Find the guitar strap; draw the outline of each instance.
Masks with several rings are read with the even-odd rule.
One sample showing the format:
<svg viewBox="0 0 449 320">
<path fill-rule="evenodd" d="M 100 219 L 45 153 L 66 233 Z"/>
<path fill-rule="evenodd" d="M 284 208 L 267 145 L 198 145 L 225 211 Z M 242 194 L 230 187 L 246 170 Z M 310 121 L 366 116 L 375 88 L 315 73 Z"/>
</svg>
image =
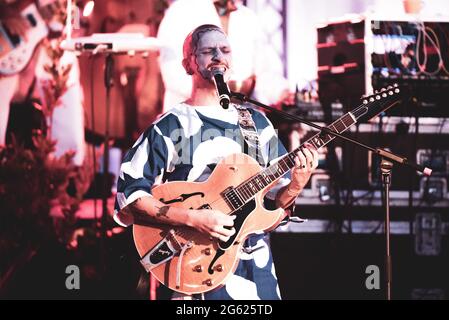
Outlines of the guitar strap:
<svg viewBox="0 0 449 320">
<path fill-rule="evenodd" d="M 234 104 L 238 112 L 238 120 L 241 133 L 244 139 L 244 153 L 248 154 L 256 159 L 260 166 L 265 167 L 265 162 L 260 148 L 259 137 L 256 127 L 251 114 L 247 108 L 242 105 L 238 105 Z"/>
</svg>

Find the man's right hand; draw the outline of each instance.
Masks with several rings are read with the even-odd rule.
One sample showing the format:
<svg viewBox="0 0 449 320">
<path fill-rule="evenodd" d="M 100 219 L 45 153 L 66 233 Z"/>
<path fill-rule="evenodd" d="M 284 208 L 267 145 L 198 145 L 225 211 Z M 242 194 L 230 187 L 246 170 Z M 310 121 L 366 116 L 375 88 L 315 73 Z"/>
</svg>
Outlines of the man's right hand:
<svg viewBox="0 0 449 320">
<path fill-rule="evenodd" d="M 195 228 L 199 231 L 210 236 L 218 239 L 224 242 L 228 241 L 231 236 L 236 232 L 235 228 L 229 229 L 224 227 L 233 227 L 236 216 L 227 215 L 219 211 L 215 210 L 201 209 L 203 210 L 191 210 L 191 227 Z"/>
</svg>

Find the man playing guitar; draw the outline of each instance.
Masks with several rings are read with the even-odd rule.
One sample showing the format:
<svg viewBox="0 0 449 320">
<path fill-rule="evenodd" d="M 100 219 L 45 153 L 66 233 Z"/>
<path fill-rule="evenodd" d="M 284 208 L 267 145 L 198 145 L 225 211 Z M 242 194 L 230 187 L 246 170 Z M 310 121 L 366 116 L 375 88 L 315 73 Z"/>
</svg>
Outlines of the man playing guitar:
<svg viewBox="0 0 449 320">
<path fill-rule="evenodd" d="M 225 81 L 229 80 L 232 68 L 232 58 L 231 49 L 225 33 L 219 27 L 212 25 L 202 25 L 191 32 L 184 42 L 182 63 L 186 73 L 192 77 L 193 87 L 190 97 L 185 101 L 175 106 L 150 126 L 141 136 L 124 158 L 119 177 L 114 220 L 125 226 L 144 223 L 190 227 L 200 233 L 218 241 L 227 242 L 236 232 L 235 224 L 236 217 L 213 208 L 187 209 L 170 204 L 184 199 L 168 201 L 153 196 L 152 188 L 170 181 L 205 181 L 211 174 L 217 164 L 229 155 L 241 152 L 245 149 L 236 141 L 243 141 L 239 125 L 239 106 L 232 104 L 225 110 L 220 106 L 213 77 L 214 71 L 223 73 Z M 273 262 L 265 234 L 253 234 L 246 240 L 239 255 L 239 261 L 236 270 L 228 277 L 223 285 L 204 293 L 204 299 L 280 299 Z M 281 178 L 265 196 L 273 200 L 277 208 L 286 208 L 293 203 L 309 179 L 318 162 L 317 151 L 311 146 L 307 146 L 297 153 L 294 167 L 289 178 Z M 274 129 L 268 119 L 258 111 L 247 109 L 250 114 L 259 134 L 259 144 L 262 163 L 271 164 L 287 152 L 278 139 Z M 195 196 L 194 190 L 183 190 L 186 198 Z M 238 166 L 230 168 L 236 171 L 240 170 Z M 230 133 L 235 133 L 234 140 Z"/>
</svg>

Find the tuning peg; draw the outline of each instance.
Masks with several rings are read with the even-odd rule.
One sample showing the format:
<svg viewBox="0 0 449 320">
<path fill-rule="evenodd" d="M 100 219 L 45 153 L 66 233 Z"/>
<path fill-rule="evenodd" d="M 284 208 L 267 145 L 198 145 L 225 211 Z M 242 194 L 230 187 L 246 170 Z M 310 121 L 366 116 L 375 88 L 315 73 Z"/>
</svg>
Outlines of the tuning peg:
<svg viewBox="0 0 449 320">
<path fill-rule="evenodd" d="M 393 85 L 396 89 L 398 86 L 398 84 L 396 83 Z"/>
<path fill-rule="evenodd" d="M 399 93 L 400 91 L 401 90 L 397 88 L 394 90 L 395 93 Z"/>
<path fill-rule="evenodd" d="M 392 90 L 387 93 L 390 95 L 390 96 L 394 94 L 394 92 Z"/>
<path fill-rule="evenodd" d="M 370 102 L 374 102 L 376 100 L 372 97 L 370 97 L 369 100 Z"/>
<path fill-rule="evenodd" d="M 376 95 L 376 100 L 380 100 L 381 98 L 381 96 L 380 95 Z"/>
<path fill-rule="evenodd" d="M 387 96 L 387 93 L 383 93 L 382 96 L 384 98 L 388 97 Z"/>
<path fill-rule="evenodd" d="M 363 104 L 368 104 L 368 100 L 366 99 L 364 99 L 363 102 Z"/>
<path fill-rule="evenodd" d="M 393 86 L 390 85 L 386 88 L 390 90 L 393 89 Z"/>
<path fill-rule="evenodd" d="M 386 88 L 381 88 L 381 92 L 383 92 L 387 90 Z"/>
</svg>

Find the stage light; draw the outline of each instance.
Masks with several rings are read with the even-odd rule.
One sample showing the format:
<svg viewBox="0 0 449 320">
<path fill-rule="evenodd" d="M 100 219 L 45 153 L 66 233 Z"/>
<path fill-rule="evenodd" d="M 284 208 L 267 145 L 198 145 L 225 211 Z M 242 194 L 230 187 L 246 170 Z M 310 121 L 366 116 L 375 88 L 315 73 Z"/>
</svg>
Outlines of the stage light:
<svg viewBox="0 0 449 320">
<path fill-rule="evenodd" d="M 84 7 L 83 12 L 83 17 L 87 17 L 91 15 L 93 11 L 95 3 L 93 2 L 95 1 L 88 1 Z"/>
</svg>

